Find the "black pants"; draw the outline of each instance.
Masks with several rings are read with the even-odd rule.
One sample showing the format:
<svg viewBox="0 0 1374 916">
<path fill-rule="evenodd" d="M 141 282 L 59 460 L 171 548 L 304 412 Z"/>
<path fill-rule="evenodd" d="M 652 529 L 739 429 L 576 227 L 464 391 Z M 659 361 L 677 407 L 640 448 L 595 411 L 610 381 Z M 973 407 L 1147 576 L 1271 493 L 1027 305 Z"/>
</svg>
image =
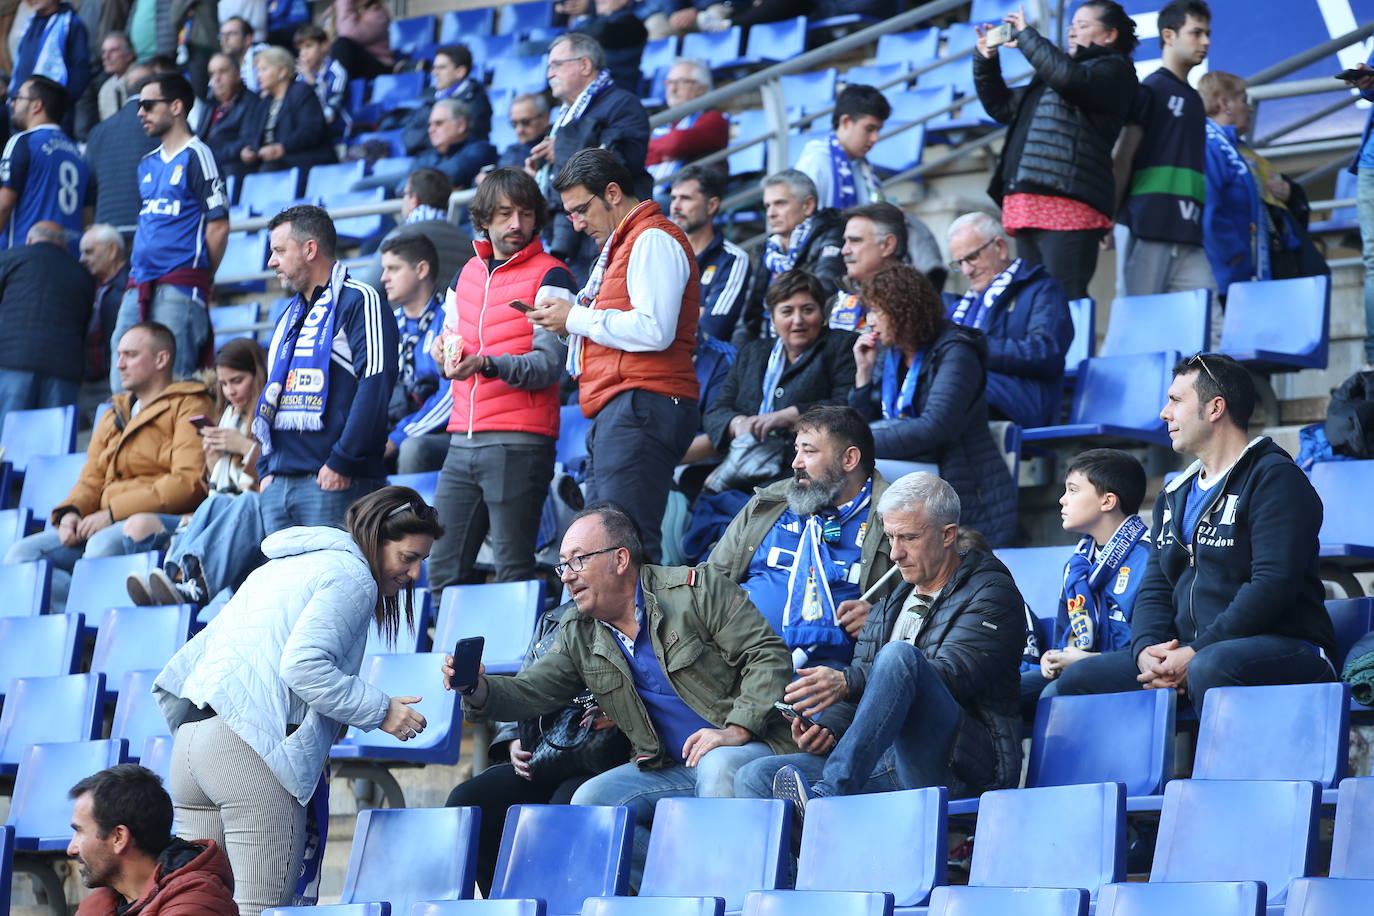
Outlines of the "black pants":
<svg viewBox="0 0 1374 916">
<path fill-rule="evenodd" d="M 1021 229 L 1016 232 L 1017 254 L 1030 265 L 1043 264 L 1048 272 L 1064 286 L 1069 300 L 1088 297 L 1087 289 L 1097 266 L 1101 240 L 1106 232 L 1102 229 L 1063 231 L 1039 229 Z"/>
<path fill-rule="evenodd" d="M 331 48 L 331 55 L 347 72 L 349 79 L 370 79 L 382 74 L 391 72 L 391 67 L 385 65 L 367 51 L 363 46 L 353 39 L 341 36 L 335 39 Z"/>
<path fill-rule="evenodd" d="M 516 774 L 513 766 L 507 763 L 495 765 L 453 788 L 445 805 L 452 807 L 477 807 L 481 811 L 477 860 L 477 884 L 484 896 L 489 894 L 499 853 L 501 838 L 507 810 L 516 804 L 567 804 L 578 787 L 590 777 L 585 775 L 573 777 L 561 781 L 527 780 Z"/>
</svg>

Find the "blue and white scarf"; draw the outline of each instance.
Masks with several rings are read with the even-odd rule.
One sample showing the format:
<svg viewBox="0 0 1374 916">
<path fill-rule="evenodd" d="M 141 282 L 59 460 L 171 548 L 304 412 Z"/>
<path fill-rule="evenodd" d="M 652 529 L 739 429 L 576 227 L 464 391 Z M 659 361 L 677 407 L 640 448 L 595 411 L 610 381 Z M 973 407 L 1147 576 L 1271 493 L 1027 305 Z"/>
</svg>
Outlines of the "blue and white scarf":
<svg viewBox="0 0 1374 916">
<path fill-rule="evenodd" d="M 955 307 L 950 319 L 951 323 L 982 330 L 1001 297 L 1017 274 L 1024 262 L 1018 257 L 996 276 L 981 295 L 971 289 L 965 293 Z"/>
<path fill-rule="evenodd" d="M 1066 609 L 1069 628 L 1067 645 L 1094 652 L 1102 625 L 1102 609 L 1098 604 L 1097 596 L 1103 592 L 1107 583 L 1115 577 L 1123 561 L 1149 529 L 1139 515 L 1132 515 L 1126 519 L 1099 553 L 1096 565 L 1091 560 L 1095 541 L 1090 535 L 1084 535 L 1080 540 L 1066 566 L 1062 600 Z"/>
<path fill-rule="evenodd" d="M 656 185 L 665 182 L 684 165 L 683 160 L 669 159 L 645 167 Z M 677 130 L 686 130 L 692 128 L 700 116 L 702 112 L 694 112 L 674 122 L 660 125 L 651 131 L 651 139 L 657 139 Z"/>
<path fill-rule="evenodd" d="M 68 71 L 64 51 L 75 13 L 69 8 L 61 8 L 49 16 L 43 29 L 31 74 L 45 76 L 64 86 L 68 83 Z M 17 94 L 21 84 L 17 72 L 11 79 L 8 92 L 11 97 Z M 29 30 L 37 27 L 37 22 L 30 22 Z"/>
<path fill-rule="evenodd" d="M 329 284 L 313 304 L 307 302 L 304 294 L 298 293 L 293 298 L 273 339 L 273 349 L 269 356 L 268 378 L 257 405 L 251 431 L 260 443 L 263 456 L 272 453 L 272 430 L 317 431 L 323 429 L 323 415 L 328 398 L 329 366 L 332 354 L 337 299 L 348 273 L 341 263 L 335 262 Z"/>
<path fill-rule="evenodd" d="M 409 224 L 417 222 L 434 220 L 443 221 L 447 221 L 447 215 L 445 211 L 428 205 L 418 204 L 404 220 L 404 224 Z"/>
<path fill-rule="evenodd" d="M 839 209 L 845 209 L 864 203 L 884 200 L 879 182 L 871 164 L 866 158 L 852 161 L 839 142 L 835 134 L 831 133 L 828 140 L 829 154 L 834 175 L 833 196 L 830 206 Z M 854 171 L 856 165 L 873 195 L 873 200 L 859 201 Z"/>
<path fill-rule="evenodd" d="M 787 363 L 785 351 L 782 341 L 778 340 L 773 346 L 766 368 L 762 384 L 762 399 L 758 413 L 762 415 L 772 412 L 777 387 Z"/>
<path fill-rule="evenodd" d="M 768 238 L 764 254 L 764 263 L 774 278 L 787 271 L 792 270 L 795 266 L 801 251 L 812 231 L 815 215 L 807 218 L 791 231 L 787 249 L 783 251 L 781 235 L 773 235 Z"/>
<path fill-rule="evenodd" d="M 898 379 L 902 372 L 901 363 L 902 350 L 894 346 L 886 349 L 884 372 L 882 382 L 882 413 L 885 420 L 916 416 L 914 405 L 917 384 L 925 353 L 924 349 L 918 352 L 912 357 L 911 363 L 899 388 Z"/>
<path fill-rule="evenodd" d="M 563 126 L 581 117 L 585 110 L 598 95 L 613 84 L 610 71 L 603 68 L 592 82 L 577 97 L 572 104 L 561 106 L 555 113 L 548 138 L 552 141 Z M 552 163 L 546 161 L 541 165 L 536 177 L 542 192 L 547 195 L 551 189 L 554 176 Z"/>
<path fill-rule="evenodd" d="M 575 305 L 594 309 L 603 281 L 606 268 L 622 227 L 634 216 L 643 209 L 651 205 L 656 206 L 655 201 L 648 200 L 642 202 L 623 218 L 603 246 L 585 287 L 578 293 Z M 571 377 L 578 378 L 582 371 L 584 336 L 577 334 L 569 334 L 568 351 L 565 366 Z"/>
<path fill-rule="evenodd" d="M 787 597 L 782 616 L 782 636 L 787 645 L 814 647 L 824 645 L 842 645 L 848 642 L 847 635 L 837 620 L 835 603 L 831 591 L 831 583 L 844 581 L 847 570 L 834 562 L 824 536 L 825 518 L 818 513 L 805 519 L 793 566 L 788 577 Z M 870 476 L 857 496 L 829 517 L 842 527 L 871 504 L 872 480 Z"/>
</svg>

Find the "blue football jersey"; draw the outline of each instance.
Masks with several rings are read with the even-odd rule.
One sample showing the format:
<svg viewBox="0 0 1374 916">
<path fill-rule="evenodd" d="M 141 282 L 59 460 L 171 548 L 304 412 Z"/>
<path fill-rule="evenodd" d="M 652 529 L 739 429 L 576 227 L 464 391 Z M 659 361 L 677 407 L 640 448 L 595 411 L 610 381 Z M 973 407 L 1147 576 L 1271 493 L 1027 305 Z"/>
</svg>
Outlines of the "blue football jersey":
<svg viewBox="0 0 1374 916">
<path fill-rule="evenodd" d="M 25 245 L 29 228 L 39 221 L 50 220 L 68 229 L 70 250 L 78 254 L 82 228 L 83 206 L 88 202 L 89 170 L 76 144 L 55 125 L 47 124 L 11 136 L 0 160 L 0 186 L 16 191 L 18 198 L 0 242 L 0 249 Z"/>
<path fill-rule="evenodd" d="M 224 184 L 212 151 L 198 138 L 194 138 L 182 149 L 169 157 L 162 145 L 145 155 L 138 165 L 138 182 L 142 202 L 131 259 L 131 279 L 142 282 L 156 280 L 175 270 L 187 268 L 208 269 L 210 265 L 205 233 L 206 223 L 227 218 L 227 198 Z"/>
</svg>

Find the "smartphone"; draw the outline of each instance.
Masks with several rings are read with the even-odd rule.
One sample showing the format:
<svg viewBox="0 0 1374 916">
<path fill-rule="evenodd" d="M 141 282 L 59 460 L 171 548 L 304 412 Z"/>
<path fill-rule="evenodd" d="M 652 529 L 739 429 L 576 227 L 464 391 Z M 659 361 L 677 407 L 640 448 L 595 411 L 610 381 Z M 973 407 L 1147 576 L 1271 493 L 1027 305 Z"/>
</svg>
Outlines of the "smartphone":
<svg viewBox="0 0 1374 916">
<path fill-rule="evenodd" d="M 986 32 L 986 42 L 988 47 L 995 47 L 1006 43 L 1012 40 L 1012 28 L 1009 22 L 989 28 Z"/>
<path fill-rule="evenodd" d="M 454 675 L 449 678 L 448 685 L 451 689 L 460 691 L 464 688 L 470 688 L 478 682 L 479 669 L 484 648 L 484 637 L 477 636 L 458 639 L 452 654 Z"/>
<path fill-rule="evenodd" d="M 527 313 L 533 310 L 532 306 L 520 299 L 514 299 L 507 303 L 507 305 L 523 313 Z"/>
<path fill-rule="evenodd" d="M 188 418 L 188 422 L 198 430 L 202 430 L 210 425 L 208 418 L 203 415 L 196 415 Z"/>
<path fill-rule="evenodd" d="M 800 714 L 796 710 L 793 705 L 780 701 L 774 703 L 774 706 L 789 720 L 795 719 L 800 720 L 805 727 L 810 728 L 818 724 L 813 720 Z"/>
<path fill-rule="evenodd" d="M 1354 68 L 1344 70 L 1333 78 L 1344 81 L 1352 82 L 1374 74 L 1374 70 Z"/>
</svg>

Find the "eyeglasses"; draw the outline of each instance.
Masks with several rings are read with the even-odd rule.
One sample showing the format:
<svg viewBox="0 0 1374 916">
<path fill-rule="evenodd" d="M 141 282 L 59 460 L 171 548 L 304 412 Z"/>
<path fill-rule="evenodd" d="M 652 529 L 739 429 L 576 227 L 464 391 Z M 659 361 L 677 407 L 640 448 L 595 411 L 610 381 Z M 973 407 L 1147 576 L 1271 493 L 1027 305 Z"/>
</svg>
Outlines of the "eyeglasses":
<svg viewBox="0 0 1374 916">
<path fill-rule="evenodd" d="M 618 546 L 614 546 L 584 554 L 575 556 L 563 563 L 559 563 L 553 567 L 556 575 L 560 578 L 569 570 L 575 573 L 582 572 L 585 567 L 585 562 L 592 557 L 620 549 Z"/>
<path fill-rule="evenodd" d="M 1195 366 L 1201 368 L 1207 374 L 1214 384 L 1220 387 L 1220 384 L 1212 369 L 1208 365 L 1206 361 L 1206 357 L 1213 354 L 1200 351 L 1187 358 L 1185 362 L 1185 368 L 1191 371 Z"/>
<path fill-rule="evenodd" d="M 10 98 L 10 102 L 29 101 L 37 100 L 38 97 L 27 95 L 16 95 Z"/>
<path fill-rule="evenodd" d="M 546 71 L 556 69 L 566 64 L 572 63 L 587 58 L 581 57 L 575 57 L 573 58 L 550 58 L 547 63 Z"/>
<path fill-rule="evenodd" d="M 998 240 L 994 237 L 978 247 L 972 252 L 965 256 L 952 259 L 949 263 L 950 270 L 959 271 L 965 266 L 971 266 L 985 249 Z"/>
<path fill-rule="evenodd" d="M 593 195 L 586 201 L 580 205 L 566 210 L 567 215 L 570 220 L 574 218 L 580 218 L 585 219 L 587 211 L 594 200 L 598 199 L 599 195 Z"/>
<path fill-rule="evenodd" d="M 139 99 L 138 104 L 139 111 L 150 111 L 158 105 L 163 103 L 170 102 L 170 99 L 162 98 L 153 98 L 149 99 Z"/>
<path fill-rule="evenodd" d="M 517 119 L 515 118 L 510 119 L 510 126 L 515 129 L 519 129 L 531 126 L 537 121 L 539 115 Z"/>
<path fill-rule="evenodd" d="M 692 78 L 677 78 L 675 79 L 665 79 L 665 87 L 696 85 L 698 81 Z"/>
</svg>

